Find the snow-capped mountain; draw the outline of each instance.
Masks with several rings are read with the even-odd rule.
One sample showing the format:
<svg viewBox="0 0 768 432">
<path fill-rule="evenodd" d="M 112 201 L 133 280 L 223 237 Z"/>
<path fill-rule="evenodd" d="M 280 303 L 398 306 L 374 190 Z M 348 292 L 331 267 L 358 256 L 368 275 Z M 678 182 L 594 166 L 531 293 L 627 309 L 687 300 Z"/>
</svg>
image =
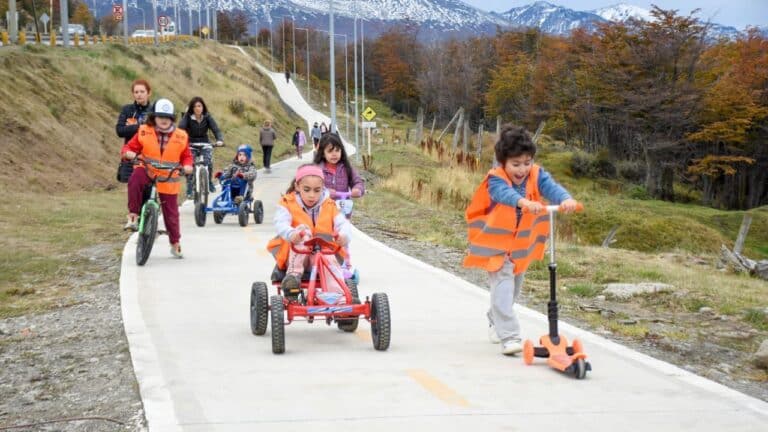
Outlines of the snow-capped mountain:
<svg viewBox="0 0 768 432">
<path fill-rule="evenodd" d="M 646 20 L 653 20 L 649 10 L 623 3 L 589 11 L 577 11 L 544 1 L 539 1 L 523 6 L 513 8 L 503 13 L 487 12 L 468 5 L 460 0 L 333 0 L 336 33 L 351 34 L 353 17 L 357 16 L 365 19 L 366 36 L 372 37 L 394 25 L 410 22 L 419 25 L 419 38 L 430 39 L 473 35 L 492 34 L 498 29 L 534 27 L 551 34 L 567 35 L 575 28 L 595 29 L 595 23 L 612 21 L 623 22 L 631 18 Z M 297 27 L 312 27 L 327 30 L 329 0 L 178 0 L 182 32 L 187 28 L 188 16 L 187 5 L 191 5 L 193 28 L 199 26 L 196 11 L 201 3 L 203 23 L 205 20 L 205 7 L 218 5 L 219 10 L 243 10 L 250 14 L 252 22 L 251 34 L 255 34 L 259 28 L 266 28 L 271 20 L 273 26 L 278 26 L 281 21 L 295 19 Z M 712 23 L 710 33 L 714 37 L 735 37 L 740 33 L 735 28 Z M 151 0 L 128 0 L 144 11 L 151 24 Z M 173 0 L 158 0 L 160 14 L 172 15 Z M 129 23 L 134 26 L 143 21 L 142 15 L 138 15 L 134 7 L 129 7 L 128 13 Z M 97 0 L 100 4 L 100 16 L 111 13 L 111 0 Z"/>
<path fill-rule="evenodd" d="M 514 8 L 498 15 L 508 20 L 515 27 L 535 27 L 540 29 L 544 32 L 554 34 L 569 34 L 573 29 L 580 28 L 586 28 L 590 29 L 594 28 L 594 23 L 599 22 L 604 22 L 605 19 L 591 12 L 583 12 L 577 11 L 543 1 L 539 1 L 525 6 Z"/>
<path fill-rule="evenodd" d="M 613 5 L 589 11 L 590 12 L 603 18 L 606 20 L 616 22 L 624 22 L 632 18 L 647 21 L 653 21 L 654 19 L 649 10 L 636 6 L 623 3 Z"/>
</svg>

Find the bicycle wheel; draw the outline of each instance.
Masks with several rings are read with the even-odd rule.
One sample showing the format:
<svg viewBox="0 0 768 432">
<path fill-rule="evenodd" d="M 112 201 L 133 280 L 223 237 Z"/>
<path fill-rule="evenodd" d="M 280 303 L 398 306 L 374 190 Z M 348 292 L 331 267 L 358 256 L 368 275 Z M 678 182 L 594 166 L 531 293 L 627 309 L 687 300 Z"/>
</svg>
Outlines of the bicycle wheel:
<svg viewBox="0 0 768 432">
<path fill-rule="evenodd" d="M 138 233 L 138 237 L 136 253 L 136 259 L 137 265 L 142 266 L 145 264 L 149 257 L 153 246 L 157 231 L 158 221 L 158 207 L 152 202 L 146 203 L 142 212 L 141 219 L 143 222 L 143 229 Z"/>
<path fill-rule="evenodd" d="M 204 166 L 200 168 L 198 175 L 199 175 L 199 179 L 198 188 L 200 196 L 200 202 L 207 206 L 208 202 L 209 187 L 208 178 L 208 169 Z"/>
</svg>

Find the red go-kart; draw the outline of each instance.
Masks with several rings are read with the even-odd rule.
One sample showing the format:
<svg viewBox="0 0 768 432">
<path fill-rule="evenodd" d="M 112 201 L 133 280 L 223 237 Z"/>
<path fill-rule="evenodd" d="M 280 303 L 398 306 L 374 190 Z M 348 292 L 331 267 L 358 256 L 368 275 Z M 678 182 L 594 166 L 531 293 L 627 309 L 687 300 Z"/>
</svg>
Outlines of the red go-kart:
<svg viewBox="0 0 768 432">
<path fill-rule="evenodd" d="M 360 301 L 356 283 L 351 279 L 344 280 L 341 273 L 332 272 L 329 260 L 341 250 L 340 246 L 318 237 L 312 237 L 300 244 L 304 247 L 316 252 L 312 258 L 311 270 L 303 275 L 299 288 L 293 292 L 284 292 L 281 285 L 286 272 L 275 268 L 271 276 L 272 285 L 277 288 L 277 295 L 272 295 L 268 302 L 268 286 L 262 282 L 253 282 L 250 297 L 250 320 L 252 333 L 256 335 L 264 335 L 267 327 L 267 316 L 269 312 L 271 323 L 272 351 L 276 354 L 285 353 L 285 334 L 284 327 L 297 319 L 304 319 L 311 324 L 317 318 L 324 318 L 329 326 L 335 321 L 339 329 L 345 332 L 356 332 L 360 316 L 371 323 L 371 335 L 374 348 L 381 351 L 387 350 L 390 344 L 391 326 L 389 302 L 386 293 L 375 293 L 363 302 Z M 330 291 L 326 285 L 327 278 L 333 278 L 341 288 L 341 292 Z M 307 253 L 307 251 L 298 249 L 297 245 L 291 244 L 295 253 Z"/>
</svg>

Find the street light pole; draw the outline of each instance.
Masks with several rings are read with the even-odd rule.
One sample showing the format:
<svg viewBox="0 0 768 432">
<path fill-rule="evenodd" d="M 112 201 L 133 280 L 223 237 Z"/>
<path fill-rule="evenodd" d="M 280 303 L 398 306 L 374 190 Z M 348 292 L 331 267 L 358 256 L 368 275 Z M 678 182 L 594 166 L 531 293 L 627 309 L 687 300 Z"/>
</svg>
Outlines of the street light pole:
<svg viewBox="0 0 768 432">
<path fill-rule="evenodd" d="M 286 69 L 285 48 L 285 16 L 280 17 L 282 21 L 281 32 L 281 45 L 282 49 L 283 67 L 283 71 L 284 73 Z"/>
<path fill-rule="evenodd" d="M 354 112 L 355 138 L 354 138 L 356 153 L 355 157 L 358 162 L 360 161 L 359 139 L 359 122 L 358 99 L 358 69 L 357 46 L 357 2 L 355 2 L 355 15 L 353 20 L 354 28 L 353 46 L 354 60 Z"/>
<path fill-rule="evenodd" d="M 271 15 L 269 11 L 269 9 L 267 9 L 267 15 L 269 26 L 269 36 L 270 44 L 270 54 L 271 68 L 273 72 L 274 70 L 274 58 L 272 30 L 272 22 Z"/>
<path fill-rule="evenodd" d="M 128 9 L 127 0 L 123 0 L 122 2 L 124 15 L 123 18 L 123 27 L 124 39 L 124 43 L 127 47 L 128 43 Z M 51 9 L 52 11 L 52 7 L 53 1 L 51 0 Z M 50 16 L 53 17 L 53 15 Z"/>
<path fill-rule="evenodd" d="M 295 24 L 295 19 L 293 15 L 291 15 L 292 25 L 292 38 L 293 60 L 293 71 L 294 77 L 296 74 L 296 48 L 295 29 L 296 31 Z"/>
<path fill-rule="evenodd" d="M 306 32 L 306 45 L 305 49 L 307 58 L 306 61 L 306 67 L 307 71 L 306 75 L 307 83 L 307 104 L 310 104 L 310 66 L 309 43 L 309 28 L 295 28 L 298 30 L 302 30 Z"/>
<path fill-rule="evenodd" d="M 361 19 L 361 83 L 362 103 L 364 107 L 365 105 L 365 67 L 364 32 L 364 25 L 365 19 Z M 370 157 L 370 139 L 368 139 L 368 154 Z M 367 134 L 363 133 L 363 141 L 365 141 L 365 135 Z"/>
<path fill-rule="evenodd" d="M 345 109 L 346 119 L 346 123 L 345 130 L 346 136 L 349 136 L 349 110 L 348 87 L 348 47 L 348 40 L 346 34 L 334 34 L 335 36 L 344 37 L 345 43 L 345 93 L 346 105 Z M 316 30 L 324 33 L 330 33 L 330 32 L 323 30 Z"/>
<path fill-rule="evenodd" d="M 154 41 L 154 45 L 157 46 L 159 45 L 158 35 L 157 20 L 158 20 L 157 13 L 157 2 L 158 1 L 154 0 L 152 1 L 153 13 L 153 17 Z"/>
<path fill-rule="evenodd" d="M 334 33 L 334 19 L 333 0 L 329 0 L 329 28 L 330 50 L 330 87 L 331 98 L 330 102 L 331 118 L 331 127 L 330 132 L 334 132 L 333 128 L 337 128 L 336 117 L 335 81 Z"/>
</svg>

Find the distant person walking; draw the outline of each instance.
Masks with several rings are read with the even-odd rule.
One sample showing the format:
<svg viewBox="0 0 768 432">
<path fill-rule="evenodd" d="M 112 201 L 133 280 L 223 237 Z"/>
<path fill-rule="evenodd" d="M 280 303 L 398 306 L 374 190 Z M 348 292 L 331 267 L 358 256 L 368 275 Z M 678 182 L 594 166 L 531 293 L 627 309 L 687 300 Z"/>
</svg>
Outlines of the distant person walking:
<svg viewBox="0 0 768 432">
<path fill-rule="evenodd" d="M 178 125 L 179 129 L 185 130 L 189 137 L 190 144 L 197 143 L 210 143 L 209 132 L 212 132 L 216 140 L 215 146 L 223 146 L 223 136 L 216 122 L 208 110 L 204 101 L 201 97 L 197 96 L 190 100 L 187 110 Z M 200 151 L 205 159 L 208 170 L 209 180 L 208 178 L 209 190 L 211 193 L 215 192 L 215 188 L 211 180 L 211 176 L 213 171 L 213 154 L 212 149 L 199 149 L 191 146 L 193 157 L 196 157 Z M 187 199 L 192 199 L 193 183 L 193 175 L 187 175 Z"/>
<path fill-rule="evenodd" d="M 151 87 L 148 81 L 141 79 L 136 79 L 131 86 L 131 92 L 134 102 L 123 107 L 119 115 L 116 126 L 116 130 L 117 136 L 124 139 L 124 144 L 128 142 L 139 130 L 139 126 L 145 123 L 152 106 L 150 99 L 151 95 Z M 132 161 L 122 161 L 118 169 L 117 180 L 123 183 L 127 183 L 134 169 Z"/>
<path fill-rule="evenodd" d="M 259 136 L 259 142 L 262 149 L 263 157 L 263 164 L 266 173 L 271 173 L 271 155 L 276 137 L 276 133 L 271 125 L 271 121 L 267 120 L 261 130 Z"/>
<path fill-rule="evenodd" d="M 303 148 L 304 148 L 306 141 L 306 137 L 303 131 L 300 126 L 297 126 L 295 133 L 293 134 L 292 143 L 296 149 L 297 157 L 298 159 L 302 159 Z"/>
<path fill-rule="evenodd" d="M 288 83 L 290 82 L 291 72 L 288 70 L 286 70 L 285 73 L 286 83 Z"/>
<path fill-rule="evenodd" d="M 313 149 L 316 153 L 318 146 L 321 136 L 321 131 L 318 123 L 316 122 L 315 122 L 312 129 L 310 134 L 312 138 L 313 142 Z"/>
</svg>

